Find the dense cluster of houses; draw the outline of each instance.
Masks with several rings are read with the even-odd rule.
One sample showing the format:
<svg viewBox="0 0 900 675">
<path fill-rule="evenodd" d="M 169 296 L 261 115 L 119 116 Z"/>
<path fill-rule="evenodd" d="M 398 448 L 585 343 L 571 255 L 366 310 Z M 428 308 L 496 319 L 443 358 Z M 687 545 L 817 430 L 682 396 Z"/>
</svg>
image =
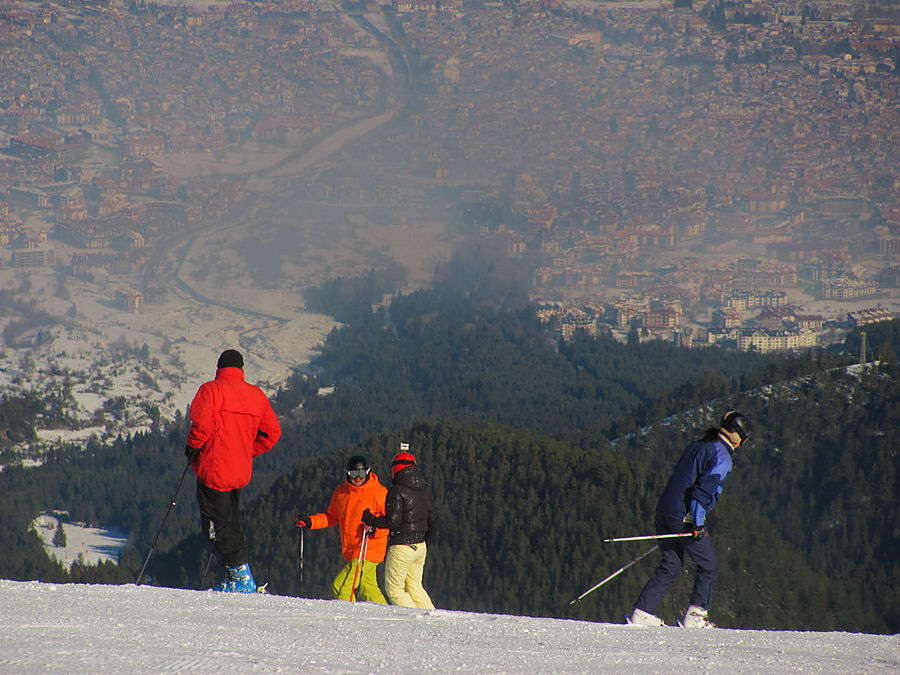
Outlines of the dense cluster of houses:
<svg viewBox="0 0 900 675">
<path fill-rule="evenodd" d="M 360 182 L 357 170 L 299 186 L 297 199 L 327 202 L 427 203 L 429 189 L 455 193 L 462 213 L 481 214 L 477 226 L 511 255 L 538 259 L 533 288 L 538 298 L 615 289 L 620 296 L 603 319 L 618 331 L 633 326 L 685 336 L 685 315 L 708 309 L 713 318 L 703 339 L 759 348 L 799 348 L 807 338 L 789 331 L 817 331 L 817 319 L 786 307 L 785 294 L 800 287 L 818 298 L 839 301 L 873 298 L 900 285 L 900 80 L 895 55 L 900 39 L 898 17 L 860 14 L 839 0 L 754 0 L 719 11 L 690 2 L 629 3 L 495 2 L 394 1 L 392 5 L 360 4 L 359 8 L 387 32 L 383 9 L 402 30 L 396 44 L 418 89 L 399 121 L 366 142 L 371 183 Z M 163 154 L 238 150 L 248 140 L 278 146 L 301 143 L 330 125 L 382 110 L 391 74 L 376 32 L 330 4 L 289 0 L 196 7 L 137 2 L 121 5 L 8 4 L 0 8 L 0 250 L 0 263 L 23 267 L 71 264 L 73 272 L 94 275 L 139 273 L 159 236 L 225 218 L 245 197 L 245 176 L 175 178 L 159 168 Z M 121 306 L 137 312 L 150 289 L 122 289 Z M 70 261 L 54 256 L 54 238 L 77 250 Z M 560 324 L 588 329 L 591 319 L 570 317 Z M 756 307 L 760 311 L 748 326 L 740 317 Z M 45 220 L 40 232 L 25 221 Z"/>
<path fill-rule="evenodd" d="M 810 345 L 830 317 L 812 316 L 797 306 L 776 314 L 790 292 L 822 300 L 861 301 L 896 292 L 900 273 L 900 181 L 894 147 L 900 147 L 900 76 L 892 54 L 899 42 L 895 20 L 860 19 L 846 3 L 747 2 L 743 22 L 730 10 L 720 26 L 681 3 L 631 9 L 602 2 L 577 14 L 557 14 L 548 3 L 522 4 L 490 24 L 457 12 L 421 13 L 405 20 L 405 30 L 431 64 L 436 96 L 385 144 L 411 143 L 423 173 L 459 178 L 461 200 L 472 214 L 499 214 L 492 223 L 479 218 L 482 233 L 513 255 L 540 261 L 534 277 L 534 294 L 541 299 L 619 295 L 598 316 L 565 310 L 556 319 L 563 336 L 605 324 L 616 331 L 639 325 L 644 334 L 664 334 L 682 341 L 692 334 L 687 317 L 713 312 L 700 337 L 703 343 L 728 342 L 745 349 L 799 349 Z M 767 309 L 753 315 L 754 301 Z"/>
</svg>

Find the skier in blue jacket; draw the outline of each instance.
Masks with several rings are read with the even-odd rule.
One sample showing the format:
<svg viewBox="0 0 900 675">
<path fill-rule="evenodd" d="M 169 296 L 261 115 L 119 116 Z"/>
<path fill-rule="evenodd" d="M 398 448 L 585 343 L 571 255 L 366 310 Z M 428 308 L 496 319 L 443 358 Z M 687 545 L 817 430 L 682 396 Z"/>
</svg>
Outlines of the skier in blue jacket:
<svg viewBox="0 0 900 675">
<path fill-rule="evenodd" d="M 718 427 L 709 428 L 702 438 L 689 444 L 677 464 L 657 504 L 655 522 L 656 530 L 658 534 L 693 533 L 692 537 L 665 539 L 660 540 L 662 560 L 637 599 L 629 622 L 635 625 L 663 626 L 663 621 L 653 613 L 682 570 L 686 553 L 697 564 L 697 570 L 690 602 L 683 621 L 684 627 L 711 628 L 715 626 L 707 620 L 710 600 L 719 569 L 717 559 L 705 526 L 706 515 L 715 505 L 722 490 L 722 485 L 732 466 L 731 453 L 746 442 L 750 436 L 749 425 L 745 417 L 738 412 L 730 411 L 724 415 Z"/>
</svg>

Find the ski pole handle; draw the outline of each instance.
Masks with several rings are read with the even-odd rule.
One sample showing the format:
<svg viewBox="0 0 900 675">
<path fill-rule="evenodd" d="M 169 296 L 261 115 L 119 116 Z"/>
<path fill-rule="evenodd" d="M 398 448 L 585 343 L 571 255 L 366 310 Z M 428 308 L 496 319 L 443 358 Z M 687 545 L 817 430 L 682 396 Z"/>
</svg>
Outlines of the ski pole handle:
<svg viewBox="0 0 900 675">
<path fill-rule="evenodd" d="M 694 537 L 694 532 L 685 532 L 683 533 L 663 534 L 631 536 L 627 537 L 607 538 L 603 540 L 604 543 L 623 542 L 631 541 L 654 540 L 676 538 L 689 538 Z"/>
</svg>

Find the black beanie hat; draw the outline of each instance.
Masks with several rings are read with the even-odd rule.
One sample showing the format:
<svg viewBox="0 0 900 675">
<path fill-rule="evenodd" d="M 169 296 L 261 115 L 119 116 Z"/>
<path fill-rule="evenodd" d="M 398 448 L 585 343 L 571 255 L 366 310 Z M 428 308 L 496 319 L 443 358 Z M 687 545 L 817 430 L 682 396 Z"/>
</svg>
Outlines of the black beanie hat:
<svg viewBox="0 0 900 675">
<path fill-rule="evenodd" d="M 242 368 L 244 364 L 242 354 L 236 350 L 230 349 L 223 351 L 218 360 L 217 368 L 233 367 Z"/>
<path fill-rule="evenodd" d="M 346 466 L 346 470 L 349 471 L 353 469 L 360 469 L 367 470 L 370 468 L 368 462 L 364 456 L 358 455 L 354 455 L 348 459 Z"/>
</svg>

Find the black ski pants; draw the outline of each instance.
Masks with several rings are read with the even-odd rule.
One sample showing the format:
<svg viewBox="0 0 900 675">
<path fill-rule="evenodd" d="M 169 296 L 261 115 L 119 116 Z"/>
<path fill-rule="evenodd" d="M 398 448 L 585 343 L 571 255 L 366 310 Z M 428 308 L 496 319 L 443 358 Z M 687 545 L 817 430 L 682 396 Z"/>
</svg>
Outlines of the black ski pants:
<svg viewBox="0 0 900 675">
<path fill-rule="evenodd" d="M 202 530 L 213 543 L 213 548 L 220 553 L 224 564 L 229 567 L 239 566 L 249 561 L 249 552 L 244 535 L 239 522 L 238 512 L 240 497 L 240 488 L 224 492 L 212 489 L 197 480 L 197 496 L 201 519 Z"/>
<path fill-rule="evenodd" d="M 718 561 L 709 536 L 696 540 L 689 538 L 660 540 L 662 560 L 646 584 L 634 606 L 651 614 L 655 614 L 656 609 L 673 583 L 677 580 L 683 569 L 685 553 L 694 561 L 697 567 L 690 603 L 708 610 L 719 569 Z M 658 534 L 683 533 L 685 526 L 682 521 L 657 513 L 655 526 Z"/>
</svg>

